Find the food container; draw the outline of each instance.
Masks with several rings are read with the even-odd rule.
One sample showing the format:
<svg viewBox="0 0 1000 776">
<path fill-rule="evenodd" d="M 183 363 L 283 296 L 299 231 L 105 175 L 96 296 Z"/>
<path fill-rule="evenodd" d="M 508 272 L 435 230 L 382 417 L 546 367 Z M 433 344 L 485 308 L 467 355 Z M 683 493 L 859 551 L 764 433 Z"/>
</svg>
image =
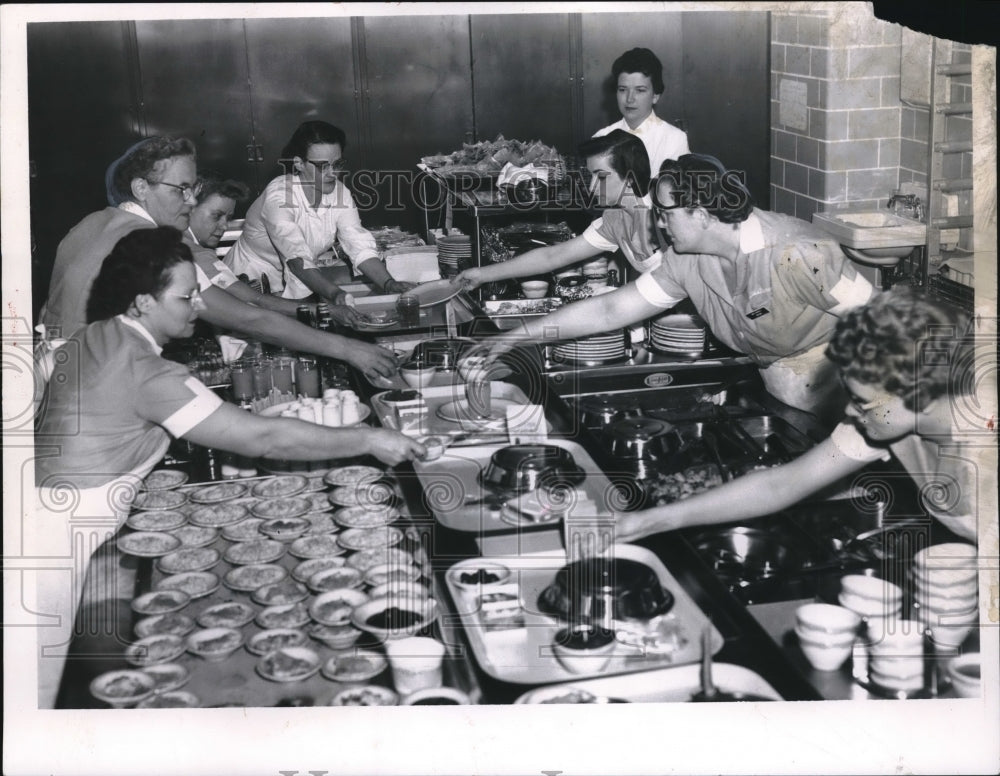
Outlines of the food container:
<svg viewBox="0 0 1000 776">
<path fill-rule="evenodd" d="M 496 491 L 516 493 L 535 490 L 543 486 L 549 487 L 575 485 L 583 481 L 585 473 L 575 462 L 571 453 L 566 449 L 552 445 L 511 445 L 495 452 L 481 477 L 481 484 Z"/>
<path fill-rule="evenodd" d="M 407 384 L 414 389 L 426 387 L 433 379 L 436 372 L 436 367 L 425 362 L 411 361 L 405 363 L 399 367 L 399 373 Z"/>
<path fill-rule="evenodd" d="M 522 294 L 528 299 L 537 299 L 544 298 L 548 292 L 549 284 L 547 281 L 535 280 L 527 281 L 521 283 Z"/>
<path fill-rule="evenodd" d="M 615 635 L 613 631 L 589 624 L 579 624 L 558 630 L 553 645 L 553 652 L 564 667 L 572 673 L 593 673 L 601 670 L 609 663 L 615 647 Z"/>
<path fill-rule="evenodd" d="M 581 424 L 588 428 L 602 428 L 618 421 L 635 418 L 642 416 L 642 411 L 636 398 L 630 396 L 608 395 L 601 394 L 580 399 L 578 406 L 581 416 Z"/>
<path fill-rule="evenodd" d="M 614 422 L 609 428 L 613 440 L 611 453 L 614 458 L 624 458 L 636 460 L 657 461 L 676 451 L 679 445 L 679 440 L 672 425 L 664 421 L 646 418 L 631 418 Z"/>
<path fill-rule="evenodd" d="M 980 697 L 982 693 L 981 662 L 981 653 L 968 653 L 951 659 L 947 665 L 947 675 L 956 694 L 961 698 Z"/>
<path fill-rule="evenodd" d="M 351 622 L 357 627 L 370 633 L 383 640 L 411 636 L 434 622 L 439 617 L 439 608 L 436 601 L 431 598 L 397 596 L 373 599 L 355 608 L 351 616 Z"/>
</svg>

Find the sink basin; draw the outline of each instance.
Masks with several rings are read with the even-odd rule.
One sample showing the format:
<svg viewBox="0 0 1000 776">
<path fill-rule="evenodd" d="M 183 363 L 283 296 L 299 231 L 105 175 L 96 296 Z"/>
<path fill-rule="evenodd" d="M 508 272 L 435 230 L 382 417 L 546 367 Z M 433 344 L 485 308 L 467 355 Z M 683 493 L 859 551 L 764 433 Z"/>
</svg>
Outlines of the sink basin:
<svg viewBox="0 0 1000 776">
<path fill-rule="evenodd" d="M 884 210 L 844 210 L 814 213 L 812 221 L 839 241 L 849 256 L 860 261 L 881 265 L 896 263 L 899 258 L 909 255 L 915 247 L 924 245 L 926 240 L 926 226 L 923 222 Z"/>
</svg>

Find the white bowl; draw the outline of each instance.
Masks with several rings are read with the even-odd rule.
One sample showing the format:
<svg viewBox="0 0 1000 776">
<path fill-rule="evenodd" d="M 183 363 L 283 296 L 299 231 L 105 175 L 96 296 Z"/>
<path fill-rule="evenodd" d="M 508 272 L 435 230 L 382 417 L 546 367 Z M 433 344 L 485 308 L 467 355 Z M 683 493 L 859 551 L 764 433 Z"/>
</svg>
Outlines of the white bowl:
<svg viewBox="0 0 1000 776">
<path fill-rule="evenodd" d="M 870 623 L 873 620 L 887 619 L 898 617 L 902 609 L 902 600 L 892 604 L 888 604 L 884 601 L 879 599 L 865 598 L 843 592 L 838 595 L 838 602 L 841 606 L 854 612 Z"/>
<path fill-rule="evenodd" d="M 854 597 L 873 600 L 881 603 L 886 607 L 890 607 L 902 600 L 903 592 L 899 586 L 876 577 L 863 575 L 847 575 L 841 579 L 841 589 L 843 593 Z"/>
<path fill-rule="evenodd" d="M 591 673 L 603 670 L 611 660 L 617 641 L 613 632 L 609 632 L 598 641 L 596 646 L 581 647 L 575 644 L 567 644 L 566 639 L 572 634 L 577 635 L 584 631 L 590 632 L 601 629 L 595 629 L 590 626 L 577 626 L 570 628 L 564 628 L 558 631 L 553 642 L 553 651 L 560 663 L 571 673 Z"/>
<path fill-rule="evenodd" d="M 353 588 L 344 588 L 322 593 L 313 600 L 309 607 L 309 613 L 316 622 L 326 625 L 335 626 L 349 624 L 354 610 L 369 601 L 369 597 L 365 593 Z"/>
<path fill-rule="evenodd" d="M 544 298 L 548 292 L 549 284 L 547 281 L 536 281 L 525 281 L 520 284 L 522 292 L 525 298 L 532 299 Z"/>
<path fill-rule="evenodd" d="M 856 612 L 844 607 L 821 603 L 814 603 L 801 606 L 794 612 L 798 626 L 806 634 L 814 634 L 813 638 L 824 640 L 825 635 L 834 635 L 847 634 L 853 638 L 861 622 L 861 617 Z"/>
<path fill-rule="evenodd" d="M 456 689 L 448 687 L 440 687 L 418 690 L 404 697 L 400 705 L 468 705 L 472 703 L 468 695 Z"/>
<path fill-rule="evenodd" d="M 976 546 L 968 543 L 960 542 L 933 545 L 918 552 L 914 555 L 914 564 L 916 568 L 925 569 L 961 569 L 965 570 L 975 566 L 978 551 Z"/>
<path fill-rule="evenodd" d="M 436 367 L 432 365 L 428 364 L 420 367 L 412 367 L 402 366 L 398 370 L 404 381 L 412 388 L 418 389 L 428 386 L 433 379 L 436 372 Z"/>
<path fill-rule="evenodd" d="M 211 662 L 217 662 L 225 659 L 243 645 L 244 639 L 243 633 L 239 630 L 231 628 L 216 627 L 197 631 L 187 636 L 186 644 L 187 650 Z"/>
<path fill-rule="evenodd" d="M 982 692 L 981 667 L 981 657 L 979 653 L 968 653 L 954 658 L 947 663 L 947 674 L 957 695 L 964 698 L 979 697 Z"/>
<path fill-rule="evenodd" d="M 844 632 L 832 634 L 821 633 L 804 629 L 800 626 L 795 626 L 794 631 L 800 641 L 805 641 L 815 646 L 821 646 L 838 647 L 846 645 L 853 645 L 856 640 L 856 635 L 852 632 Z"/>
<path fill-rule="evenodd" d="M 800 648 L 808 661 L 817 671 L 833 671 L 838 670 L 852 653 L 854 639 L 850 638 L 839 642 L 817 642 L 805 637 L 796 629 Z"/>
<path fill-rule="evenodd" d="M 882 657 L 908 657 L 921 655 L 925 652 L 924 642 L 923 625 L 917 621 L 909 620 L 897 620 L 887 623 L 886 629 L 880 633 L 871 634 L 869 650 L 872 660 Z"/>
<path fill-rule="evenodd" d="M 434 598 L 399 596 L 388 596 L 381 598 L 373 599 L 355 608 L 351 616 L 351 621 L 355 626 L 372 634 L 383 640 L 410 636 L 415 634 L 435 621 L 439 615 L 439 608 Z"/>
</svg>

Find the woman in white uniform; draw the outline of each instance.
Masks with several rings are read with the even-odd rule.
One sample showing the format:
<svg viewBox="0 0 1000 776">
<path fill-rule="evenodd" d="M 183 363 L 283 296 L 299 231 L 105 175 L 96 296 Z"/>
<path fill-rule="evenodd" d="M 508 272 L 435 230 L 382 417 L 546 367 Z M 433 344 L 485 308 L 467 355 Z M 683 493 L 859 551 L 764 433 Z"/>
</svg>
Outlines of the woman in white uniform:
<svg viewBox="0 0 1000 776">
<path fill-rule="evenodd" d="M 40 707 L 49 709 L 54 704 L 76 608 L 92 549 L 123 525 L 141 481 L 165 454 L 171 436 L 252 457 L 315 460 L 370 454 L 391 465 L 424 453 L 422 445 L 388 429 L 332 429 L 292 419 L 259 417 L 224 402 L 182 366 L 160 357 L 162 346 L 172 339 L 191 336 L 201 302 L 193 262 L 179 230 L 169 227 L 135 230 L 118 241 L 93 283 L 87 307 L 88 324 L 60 348 L 36 424 L 35 479 L 39 508 L 27 529 L 33 555 L 57 561 L 51 573 L 38 573 L 36 612 L 58 618 L 55 627 L 41 627 L 39 671 Z"/>
</svg>

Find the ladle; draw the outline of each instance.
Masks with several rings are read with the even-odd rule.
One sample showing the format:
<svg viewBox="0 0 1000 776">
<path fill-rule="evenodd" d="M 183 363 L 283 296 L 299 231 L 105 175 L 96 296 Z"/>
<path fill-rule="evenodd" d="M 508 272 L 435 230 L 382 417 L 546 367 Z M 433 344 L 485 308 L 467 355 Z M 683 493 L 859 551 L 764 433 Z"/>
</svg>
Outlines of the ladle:
<svg viewBox="0 0 1000 776">
<path fill-rule="evenodd" d="M 702 635 L 701 690 L 693 695 L 691 700 L 695 702 L 739 702 L 773 701 L 773 698 L 749 693 L 720 691 L 715 685 L 712 676 L 712 625 L 710 620 L 705 626 Z"/>
</svg>

